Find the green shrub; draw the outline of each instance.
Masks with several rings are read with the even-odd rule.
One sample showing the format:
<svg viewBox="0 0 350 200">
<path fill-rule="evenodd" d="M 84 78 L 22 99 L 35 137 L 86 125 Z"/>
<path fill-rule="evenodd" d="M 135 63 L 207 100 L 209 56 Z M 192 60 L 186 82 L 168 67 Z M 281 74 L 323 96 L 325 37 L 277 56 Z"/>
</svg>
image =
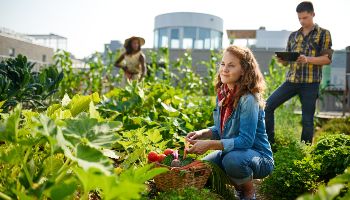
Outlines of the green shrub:
<svg viewBox="0 0 350 200">
<path fill-rule="evenodd" d="M 201 189 L 201 190 L 194 188 L 190 187 L 192 188 L 186 188 L 184 189 L 171 191 L 162 193 L 154 199 L 161 200 L 204 200 L 202 199 L 211 200 L 218 200 L 222 199 L 221 197 L 216 194 L 212 193 L 207 189 Z"/>
<path fill-rule="evenodd" d="M 63 73 L 58 71 L 56 67 L 52 66 L 47 67 L 42 69 L 38 72 L 35 72 L 32 70 L 35 64 L 28 61 L 26 56 L 20 54 L 15 58 L 10 58 L 0 62 L 0 102 L 5 101 L 2 107 L 4 110 L 6 112 L 14 108 L 17 104 L 21 103 L 24 108 L 33 109 L 37 110 L 46 108 L 50 104 L 49 99 L 52 95 L 58 91 L 58 87 L 63 77 Z"/>
<path fill-rule="evenodd" d="M 285 147 L 281 146 L 278 151 L 274 156 L 276 165 L 275 169 L 271 175 L 263 181 L 262 190 L 265 195 L 271 197 L 271 199 L 294 199 L 303 193 L 314 192 L 319 185 L 326 183 L 332 178 L 341 173 L 350 165 L 350 136 L 337 134 L 338 135 L 328 135 L 322 136 L 314 146 L 304 146 L 298 142 L 289 144 L 289 146 Z"/>
<path fill-rule="evenodd" d="M 272 199 L 294 199 L 301 194 L 306 192 L 313 191 L 317 188 L 318 184 L 317 182 L 320 166 L 311 159 L 311 157 L 305 156 L 305 146 L 302 146 L 299 142 L 295 142 L 286 147 L 280 147 L 277 153 L 274 154 L 275 162 L 275 168 L 272 174 L 264 180 L 261 187 L 261 191 L 268 197 Z"/>
<path fill-rule="evenodd" d="M 321 136 L 327 134 L 343 134 L 350 135 L 350 117 L 346 117 L 348 118 L 332 119 L 330 120 L 321 126 L 323 127 L 317 131 L 315 135 L 315 137 Z"/>
<path fill-rule="evenodd" d="M 321 164 L 321 168 L 320 175 L 321 180 L 325 180 L 326 182 L 337 175 L 343 173 L 346 168 L 350 165 L 350 136 L 337 134 L 335 135 L 326 135 L 319 138 L 318 142 L 314 145 L 310 154 L 314 157 L 315 161 Z"/>
<path fill-rule="evenodd" d="M 273 144 L 273 150 L 278 150 L 285 147 L 292 145 L 292 146 L 295 145 L 291 143 L 299 143 L 300 139 L 301 131 L 302 127 L 300 123 L 300 116 L 298 115 L 293 114 L 293 107 L 287 107 L 283 106 L 275 110 L 275 144 Z"/>
<path fill-rule="evenodd" d="M 350 167 L 346 169 L 344 173 L 330 180 L 327 186 L 321 185 L 318 189 L 317 193 L 313 194 L 306 194 L 302 196 L 298 197 L 298 199 L 296 200 L 318 200 L 325 199 L 330 200 L 334 199 L 341 200 L 346 200 L 350 199 L 350 189 L 349 191 L 350 185 Z"/>
</svg>

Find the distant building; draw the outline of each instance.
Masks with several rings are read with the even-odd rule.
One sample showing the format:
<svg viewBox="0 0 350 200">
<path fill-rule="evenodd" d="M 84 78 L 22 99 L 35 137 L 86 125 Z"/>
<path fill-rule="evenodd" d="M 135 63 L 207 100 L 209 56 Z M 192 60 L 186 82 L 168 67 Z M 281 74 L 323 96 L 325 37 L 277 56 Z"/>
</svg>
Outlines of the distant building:
<svg viewBox="0 0 350 200">
<path fill-rule="evenodd" d="M 54 52 L 59 49 L 67 51 L 67 38 L 54 34 L 42 35 L 34 34 L 28 35 L 22 34 L 6 28 L 0 28 L 0 60 L 7 59 L 5 58 L 15 57 L 19 54 L 26 56 L 30 62 L 38 63 L 33 70 L 38 70 L 40 66 L 50 64 L 54 61 L 53 60 Z M 73 58 L 75 57 L 71 54 L 72 63 L 74 68 L 84 68 L 85 64 L 83 61 Z"/>
<path fill-rule="evenodd" d="M 58 50 L 58 49 L 67 51 L 67 38 L 65 37 L 50 33 L 51 34 L 34 34 L 26 35 L 31 38 L 32 38 L 33 43 L 45 46 L 54 49 L 54 51 Z"/>
<path fill-rule="evenodd" d="M 206 76 L 208 72 L 206 67 L 199 62 L 204 61 L 209 61 L 211 50 L 219 51 L 222 50 L 223 26 L 223 21 L 220 17 L 208 14 L 188 12 L 176 12 L 172 13 L 168 13 L 159 15 L 155 17 L 154 34 L 154 43 L 153 45 L 154 49 L 145 49 L 145 52 L 152 50 L 156 50 L 163 47 L 169 48 L 170 62 L 175 61 L 187 51 L 190 51 L 195 71 L 202 76 Z"/>
<path fill-rule="evenodd" d="M 40 65 L 51 63 L 54 52 L 52 48 L 41 45 L 35 44 L 33 43 L 32 38 L 5 28 L 0 28 L 0 59 L 5 59 L 11 57 L 15 57 L 19 54 L 25 55 L 28 59 L 30 61 L 38 63 Z"/>
<path fill-rule="evenodd" d="M 332 64 L 323 66 L 323 76 L 321 84 L 322 92 L 324 93 L 321 100 L 320 105 L 321 110 L 328 111 L 341 111 L 346 110 L 350 113 L 350 96 L 349 92 L 350 82 L 350 49 L 346 50 L 342 50 L 334 51 L 333 55 Z"/>
<path fill-rule="evenodd" d="M 108 51 L 115 52 L 118 50 L 122 49 L 123 48 L 123 44 L 118 40 L 111 40 L 111 42 L 104 45 L 103 59 L 106 61 L 107 59 Z"/>
<path fill-rule="evenodd" d="M 208 50 L 210 49 L 215 50 L 222 49 L 223 24 L 223 20 L 219 17 L 212 15 L 200 13 L 184 12 L 175 12 L 173 13 L 169 13 L 156 16 L 155 20 L 154 37 L 154 48 L 167 47 L 170 49 L 204 49 Z"/>
<path fill-rule="evenodd" d="M 253 52 L 258 62 L 260 67 L 263 72 L 268 72 L 268 67 L 271 60 L 272 56 L 274 56 L 276 51 L 285 51 L 289 35 L 290 35 L 291 31 L 281 30 L 283 31 L 268 31 L 265 27 L 261 27 L 256 30 L 226 30 L 227 34 L 230 44 L 234 44 L 238 41 L 245 40 L 246 46 L 250 48 Z"/>
<path fill-rule="evenodd" d="M 283 31 L 268 31 L 265 27 L 261 27 L 257 30 L 227 30 L 227 34 L 228 38 L 229 39 L 231 44 L 233 44 L 235 40 L 246 40 L 247 44 L 246 46 L 253 48 L 262 49 L 285 49 L 288 40 L 289 34 L 290 36 L 291 31 L 281 30 Z"/>
<path fill-rule="evenodd" d="M 111 40 L 111 42 L 107 44 L 105 44 L 105 53 L 108 49 L 112 51 L 113 51 L 113 52 L 122 48 L 123 46 L 123 44 L 118 40 Z"/>
</svg>

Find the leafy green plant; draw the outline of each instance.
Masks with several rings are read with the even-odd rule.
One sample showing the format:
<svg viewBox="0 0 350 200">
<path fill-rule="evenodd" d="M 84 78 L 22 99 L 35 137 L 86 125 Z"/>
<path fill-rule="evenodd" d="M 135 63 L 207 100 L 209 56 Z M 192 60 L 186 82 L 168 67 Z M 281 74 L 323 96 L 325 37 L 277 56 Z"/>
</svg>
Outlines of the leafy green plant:
<svg viewBox="0 0 350 200">
<path fill-rule="evenodd" d="M 61 84 L 60 85 L 60 97 L 62 97 L 66 94 L 70 94 L 71 95 L 77 91 L 79 91 L 83 82 L 82 77 L 80 74 L 75 74 L 73 68 L 73 63 L 70 57 L 70 53 L 67 52 L 62 50 L 58 50 L 55 54 L 53 58 L 55 63 L 54 64 L 57 68 L 61 69 L 64 74 L 64 76 Z"/>
<path fill-rule="evenodd" d="M 305 194 L 297 198 L 297 200 L 331 200 L 335 199 L 342 200 L 350 199 L 350 189 L 349 191 L 350 185 L 350 167 L 348 167 L 343 174 L 339 175 L 332 179 L 328 182 L 327 186 L 321 185 L 318 189 L 318 191 L 314 194 Z"/>
<path fill-rule="evenodd" d="M 156 150 L 159 151 L 166 148 L 166 146 L 169 141 L 163 139 L 159 129 L 155 128 L 146 130 L 144 127 L 138 129 L 127 131 L 122 131 L 117 135 L 120 137 L 113 145 L 113 149 L 119 152 L 120 157 L 119 161 L 121 162 L 120 165 L 123 168 L 127 168 L 135 164 L 140 165 L 144 165 L 148 162 L 147 159 L 147 152 Z"/>
<path fill-rule="evenodd" d="M 96 101 L 96 95 L 86 96 L 77 95 L 71 99 L 65 98 L 60 105 L 52 105 L 46 113 L 40 113 L 22 110 L 20 104 L 12 112 L 2 115 L 0 122 L 0 196 L 5 199 L 20 198 L 18 199 L 43 198 L 57 199 L 72 198 L 77 195 L 87 200 L 90 190 L 98 190 L 99 195 L 105 199 L 131 199 L 140 198 L 140 194 L 146 190 L 144 182 L 167 170 L 149 165 L 125 168 L 120 171 L 114 171 L 112 159 L 119 159 L 118 153 L 112 150 L 112 143 L 118 139 L 117 131 L 121 129 L 121 123 L 117 121 L 107 121 L 99 116 L 94 106 L 94 98 Z M 123 188 L 128 186 L 128 192 Z"/>
<path fill-rule="evenodd" d="M 122 121 L 125 129 L 136 129 L 144 126 L 148 128 L 161 127 L 163 139 L 174 139 L 179 142 L 179 135 L 184 134 L 190 131 L 197 129 L 205 128 L 212 124 L 212 116 L 211 112 L 214 105 L 210 98 L 197 96 L 193 96 L 171 86 L 158 83 L 148 83 L 142 87 L 136 83 L 130 84 L 124 89 L 120 88 L 112 90 L 112 91 L 106 94 L 104 99 L 98 107 L 98 109 L 104 118 L 112 118 L 115 120 Z"/>
<path fill-rule="evenodd" d="M 266 98 L 270 96 L 285 80 L 285 75 L 287 71 L 287 67 L 284 66 L 278 63 L 275 57 L 272 57 L 272 58 L 268 67 L 269 70 L 267 74 L 266 72 L 264 75 L 266 83 L 268 86 L 266 91 L 265 92 L 265 96 Z"/>
<path fill-rule="evenodd" d="M 26 56 L 19 55 L 15 58 L 10 58 L 0 63 L 0 101 L 6 100 L 2 108 L 6 111 L 12 108 L 21 102 L 24 108 L 44 109 L 49 102 L 45 102 L 47 98 L 51 96 L 58 91 L 58 86 L 63 77 L 63 72 L 59 73 L 55 67 L 51 66 L 42 69 L 38 72 L 31 71 L 35 64 L 28 62 Z"/>
<path fill-rule="evenodd" d="M 336 134 L 343 134 L 350 135 L 350 117 L 345 118 L 333 119 L 332 119 L 328 121 L 324 124 L 322 124 L 322 126 L 315 134 L 315 136 L 316 138 L 323 135 Z"/>
<path fill-rule="evenodd" d="M 312 192 L 316 190 L 319 184 L 318 180 L 319 176 L 318 175 L 320 168 L 319 164 L 315 163 L 310 157 L 306 157 L 301 160 L 296 160 L 286 165 L 281 165 L 274 170 L 272 176 L 268 177 L 264 182 L 265 188 L 263 189 L 265 194 L 273 199 L 294 199 L 301 194 L 308 192 Z M 278 189 L 272 189 L 277 187 L 278 185 Z"/>
<path fill-rule="evenodd" d="M 268 196 L 272 199 L 293 199 L 302 194 L 308 192 L 315 192 L 318 186 L 328 182 L 330 179 L 343 172 L 345 168 L 350 165 L 349 146 L 349 136 L 337 134 L 326 135 L 319 138 L 316 144 L 310 147 L 302 145 L 297 142 L 292 145 L 289 142 L 287 147 L 280 146 L 274 155 L 276 167 L 271 175 L 263 181 L 262 190 L 266 196 Z M 278 186 L 279 190 L 272 190 Z"/>
<path fill-rule="evenodd" d="M 272 58 L 268 67 L 269 70 L 268 73 L 265 73 L 264 76 L 266 83 L 267 87 L 264 94 L 266 99 L 284 82 L 285 82 L 285 77 L 288 67 L 289 66 L 283 66 L 282 64 L 278 63 L 276 57 L 272 57 Z M 289 102 L 284 104 L 289 106 L 293 111 L 299 106 L 298 98 L 293 97 Z"/>
<path fill-rule="evenodd" d="M 207 184 L 208 186 L 211 190 L 212 191 L 218 194 L 224 198 L 225 199 L 235 199 L 234 188 L 230 179 L 227 175 L 219 166 L 214 163 L 210 162 L 205 162 L 210 165 L 212 169 L 212 172 L 210 176 Z"/>
<path fill-rule="evenodd" d="M 318 174 L 319 169 L 319 165 L 311 160 L 310 157 L 306 158 L 307 153 L 304 146 L 297 141 L 292 142 L 294 143 L 290 143 L 286 146 L 282 146 L 278 148 L 278 150 L 274 155 L 275 167 L 271 175 L 264 179 L 261 186 L 261 190 L 265 195 L 271 199 L 294 199 L 299 195 L 305 192 L 314 190 L 317 186 Z"/>
<path fill-rule="evenodd" d="M 350 136 L 346 135 L 337 134 L 335 135 L 327 135 L 320 137 L 317 143 L 313 147 L 311 154 L 314 158 L 315 161 L 321 164 L 320 178 L 326 182 L 337 175 L 343 172 L 350 164 Z"/>
<path fill-rule="evenodd" d="M 184 200 L 188 199 L 195 200 L 201 200 L 205 199 L 212 200 L 217 200 L 222 199 L 221 197 L 213 193 L 206 189 L 201 189 L 201 190 L 194 188 L 184 188 L 186 189 L 171 191 L 162 193 L 155 198 L 155 199 L 160 200 Z"/>
<path fill-rule="evenodd" d="M 204 89 L 204 92 L 209 95 L 212 96 L 216 96 L 215 91 L 214 84 L 214 80 L 216 79 L 218 64 L 221 58 L 221 52 L 217 52 L 213 50 L 211 50 L 211 53 L 209 62 L 207 62 L 203 61 L 199 63 L 205 66 L 206 66 L 208 72 L 208 76 L 204 77 L 204 81 L 203 82 L 205 86 L 206 89 L 207 87 L 207 90 Z"/>
<path fill-rule="evenodd" d="M 190 52 L 191 51 L 186 51 L 183 56 L 179 58 L 173 63 L 172 62 L 172 67 L 177 75 L 171 76 L 173 77 L 177 77 L 178 80 L 175 83 L 176 87 L 180 88 L 193 94 L 199 94 L 199 95 L 203 94 L 205 88 L 202 86 L 204 85 L 203 78 L 196 74 L 193 69 L 192 58 Z M 214 90 L 212 86 L 213 92 Z"/>
</svg>

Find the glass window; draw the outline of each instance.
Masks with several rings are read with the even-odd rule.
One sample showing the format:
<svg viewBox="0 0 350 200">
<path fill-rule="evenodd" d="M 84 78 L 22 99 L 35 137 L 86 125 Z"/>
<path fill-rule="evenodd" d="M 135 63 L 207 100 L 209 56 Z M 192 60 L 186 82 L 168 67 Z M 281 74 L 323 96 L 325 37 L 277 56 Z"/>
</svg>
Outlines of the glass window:
<svg viewBox="0 0 350 200">
<path fill-rule="evenodd" d="M 203 28 L 199 28 L 198 40 L 196 40 L 195 48 L 200 49 L 210 49 L 210 30 L 208 29 Z"/>
<path fill-rule="evenodd" d="M 183 48 L 187 49 L 188 48 L 193 48 L 194 46 L 194 42 L 196 38 L 196 28 L 192 27 L 185 27 L 184 30 L 183 44 Z"/>
<path fill-rule="evenodd" d="M 171 29 L 171 39 L 179 39 L 179 29 Z"/>
<path fill-rule="evenodd" d="M 158 43 L 159 45 L 158 41 L 159 35 L 158 34 L 158 30 L 155 30 L 154 33 L 154 48 L 158 48 L 159 47 Z"/>
<path fill-rule="evenodd" d="M 168 34 L 168 29 L 162 28 L 164 29 L 159 29 L 159 36 L 158 41 L 159 47 L 168 47 L 168 41 L 169 43 Z"/>
<path fill-rule="evenodd" d="M 196 40 L 195 43 L 195 48 L 198 49 L 203 49 L 204 47 L 204 41 L 202 40 Z"/>
<path fill-rule="evenodd" d="M 222 44 L 221 43 L 222 39 L 221 36 L 222 38 L 222 33 L 221 33 L 217 31 L 212 30 L 211 33 L 211 49 L 217 49 L 221 48 Z"/>
<path fill-rule="evenodd" d="M 10 48 L 9 51 L 9 56 L 10 56 L 14 57 L 15 55 L 15 49 L 14 48 Z"/>
<path fill-rule="evenodd" d="M 222 47 L 222 43 L 223 33 L 219 32 L 219 41 L 218 48 L 221 49 Z"/>
<path fill-rule="evenodd" d="M 56 48 L 60 49 L 64 49 L 65 51 L 66 47 L 66 40 L 64 39 L 58 39 L 58 47 Z"/>
<path fill-rule="evenodd" d="M 179 33 L 179 29 L 171 29 L 170 36 L 171 40 L 170 41 L 171 48 L 180 48 Z"/>
<path fill-rule="evenodd" d="M 44 55 L 46 54 L 42 55 L 42 62 L 46 62 L 46 55 Z"/>
</svg>

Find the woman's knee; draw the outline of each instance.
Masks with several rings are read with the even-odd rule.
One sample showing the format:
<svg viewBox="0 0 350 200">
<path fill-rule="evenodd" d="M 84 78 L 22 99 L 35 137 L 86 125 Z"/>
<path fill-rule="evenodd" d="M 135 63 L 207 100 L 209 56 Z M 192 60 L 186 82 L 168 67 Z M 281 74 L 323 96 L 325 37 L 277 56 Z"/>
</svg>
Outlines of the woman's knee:
<svg viewBox="0 0 350 200">
<path fill-rule="evenodd" d="M 244 157 L 242 152 L 237 151 L 233 151 L 228 153 L 223 157 L 222 164 L 226 172 L 229 176 L 240 178 L 243 177 L 247 177 L 251 175 L 252 174 L 251 170 L 248 165 L 247 158 Z"/>
<path fill-rule="evenodd" d="M 215 151 L 202 158 L 202 160 L 208 161 L 214 163 L 220 167 L 223 168 L 222 163 L 222 159 L 221 154 L 222 156 L 222 151 Z"/>
</svg>

